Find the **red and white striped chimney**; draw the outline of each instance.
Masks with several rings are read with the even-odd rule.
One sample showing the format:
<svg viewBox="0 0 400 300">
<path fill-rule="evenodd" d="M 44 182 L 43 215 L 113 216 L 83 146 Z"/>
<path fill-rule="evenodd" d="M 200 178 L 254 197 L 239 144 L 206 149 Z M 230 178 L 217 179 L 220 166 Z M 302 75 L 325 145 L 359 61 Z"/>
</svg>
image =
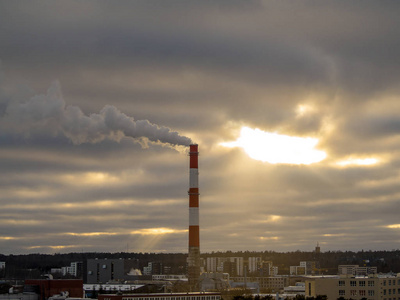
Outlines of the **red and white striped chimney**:
<svg viewBox="0 0 400 300">
<path fill-rule="evenodd" d="M 193 290 L 198 288 L 198 282 L 200 274 L 200 248 L 199 225 L 199 197 L 198 174 L 199 176 L 198 167 L 198 144 L 191 144 L 189 153 L 190 161 L 189 193 L 189 240 L 188 263 L 188 278 L 189 284 Z"/>
</svg>

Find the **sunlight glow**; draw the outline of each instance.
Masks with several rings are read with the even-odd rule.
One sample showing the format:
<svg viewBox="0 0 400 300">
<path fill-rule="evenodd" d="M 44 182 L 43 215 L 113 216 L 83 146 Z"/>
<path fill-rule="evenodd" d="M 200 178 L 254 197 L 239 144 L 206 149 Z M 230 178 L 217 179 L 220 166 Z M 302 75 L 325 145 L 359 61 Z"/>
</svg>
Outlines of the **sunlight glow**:
<svg viewBox="0 0 400 300">
<path fill-rule="evenodd" d="M 345 160 L 337 162 L 336 164 L 343 167 L 351 165 L 356 165 L 367 166 L 376 164 L 380 161 L 378 159 L 374 158 L 367 158 L 363 159 L 357 158 L 350 158 Z"/>
<path fill-rule="evenodd" d="M 101 172 L 85 172 L 87 173 L 75 174 L 67 174 L 63 176 L 65 180 L 69 182 L 71 184 L 80 184 L 85 183 L 83 184 L 97 185 L 101 184 L 101 185 L 119 182 L 120 180 L 119 178 L 107 173 Z"/>
<path fill-rule="evenodd" d="M 324 237 L 338 237 L 343 236 L 346 234 L 340 233 L 336 234 L 323 234 Z"/>
<path fill-rule="evenodd" d="M 299 104 L 296 109 L 296 113 L 298 117 L 304 116 L 306 114 L 312 112 L 314 112 L 315 109 L 311 106 L 306 104 Z"/>
<path fill-rule="evenodd" d="M 106 232 L 95 232 L 81 233 L 77 233 L 69 232 L 64 234 L 75 236 L 82 236 L 86 237 L 93 236 L 106 236 L 115 235 L 118 233 Z"/>
<path fill-rule="evenodd" d="M 187 230 L 178 230 L 167 228 L 149 228 L 147 229 L 142 229 L 134 231 L 131 231 L 131 234 L 150 235 L 162 235 L 167 234 L 178 233 L 187 232 Z"/>
<path fill-rule="evenodd" d="M 7 236 L 0 236 L 0 240 L 13 240 L 18 238 Z"/>
<path fill-rule="evenodd" d="M 387 228 L 394 229 L 400 229 L 400 224 L 394 224 L 386 226 Z"/>
<path fill-rule="evenodd" d="M 271 215 L 269 219 L 271 220 L 269 221 L 275 222 L 273 221 L 277 221 L 282 218 L 280 217 L 282 216 L 277 215 Z"/>
<path fill-rule="evenodd" d="M 274 164 L 282 163 L 283 164 L 310 164 L 319 162 L 326 158 L 326 153 L 315 149 L 315 147 L 318 143 L 318 139 L 314 138 L 306 138 L 283 135 L 275 133 L 265 132 L 259 129 L 252 129 L 248 127 L 242 127 L 240 136 L 236 141 L 224 143 L 221 143 L 222 146 L 229 147 L 240 147 L 253 159 Z"/>
<path fill-rule="evenodd" d="M 260 240 L 277 240 L 280 238 L 278 237 L 274 236 L 276 237 L 260 237 Z"/>
<path fill-rule="evenodd" d="M 264 217 L 260 220 L 255 220 L 252 222 L 259 223 L 268 223 L 275 222 L 279 221 L 282 217 L 278 215 L 269 215 Z"/>
<path fill-rule="evenodd" d="M 59 250 L 68 248 L 72 248 L 81 247 L 77 245 L 54 245 L 56 246 L 50 245 L 43 245 L 41 246 L 34 246 L 26 247 L 26 249 L 37 249 L 46 248 L 50 248 L 54 250 Z"/>
</svg>

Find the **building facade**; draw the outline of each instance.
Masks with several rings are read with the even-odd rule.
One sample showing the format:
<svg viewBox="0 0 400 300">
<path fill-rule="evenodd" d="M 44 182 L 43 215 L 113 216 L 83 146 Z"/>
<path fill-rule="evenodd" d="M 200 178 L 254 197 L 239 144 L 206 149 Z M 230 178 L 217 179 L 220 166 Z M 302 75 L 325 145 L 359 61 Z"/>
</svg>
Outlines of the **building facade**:
<svg viewBox="0 0 400 300">
<path fill-rule="evenodd" d="M 231 277 L 231 280 L 235 282 L 247 282 L 245 281 L 257 282 L 261 291 L 261 292 L 267 290 L 275 292 L 281 291 L 282 290 L 283 292 L 284 287 L 289 285 L 289 277 L 285 276 L 270 276 L 268 277 L 252 277 L 248 278 L 244 277 Z"/>
<path fill-rule="evenodd" d="M 148 294 L 114 295 L 103 294 L 98 296 L 98 300 L 221 300 L 221 293 L 209 293 L 203 292 L 201 293 L 176 293 L 160 294 L 156 293 L 152 294 Z"/>
<path fill-rule="evenodd" d="M 41 279 L 35 280 L 25 280 L 25 286 L 27 290 L 36 290 L 39 294 L 39 300 L 46 300 L 50 297 L 59 294 L 64 293 L 68 293 L 69 297 L 79 298 L 83 298 L 84 293 L 83 286 L 83 281 L 78 279 L 70 280 L 64 280 L 66 279 L 58 280 Z"/>
<path fill-rule="evenodd" d="M 131 280 L 136 276 L 131 274 L 131 270 L 137 267 L 137 260 L 111 259 L 87 259 L 86 275 L 85 273 L 86 279 L 84 283 L 93 284 L 123 281 L 127 280 Z"/>
<path fill-rule="evenodd" d="M 361 275 L 376 274 L 377 272 L 377 267 L 369 267 L 367 266 L 361 267 L 358 265 L 339 265 L 338 268 L 338 275 L 352 275 L 356 276 Z"/>
<path fill-rule="evenodd" d="M 395 275 L 378 275 L 363 276 L 343 276 L 317 277 L 306 279 L 306 292 L 305 290 L 306 297 L 315 297 L 318 295 L 326 295 L 330 299 L 337 299 L 341 297 L 347 299 L 362 300 L 360 299 L 377 300 L 400 300 L 400 274 Z"/>
<path fill-rule="evenodd" d="M 319 275 L 320 271 L 320 265 L 318 261 L 301 261 L 299 266 L 290 266 L 290 274 L 293 275 Z"/>
</svg>

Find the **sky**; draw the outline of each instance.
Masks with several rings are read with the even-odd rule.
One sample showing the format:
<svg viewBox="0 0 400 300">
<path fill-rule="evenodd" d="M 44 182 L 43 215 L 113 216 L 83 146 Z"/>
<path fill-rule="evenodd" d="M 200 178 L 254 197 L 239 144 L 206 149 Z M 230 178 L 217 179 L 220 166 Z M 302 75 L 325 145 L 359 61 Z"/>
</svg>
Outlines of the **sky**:
<svg viewBox="0 0 400 300">
<path fill-rule="evenodd" d="M 188 204 L 189 170 L 188 143 L 199 144 L 200 230 L 200 252 L 223 251 L 312 251 L 318 242 L 322 251 L 394 250 L 400 245 L 400 81 L 400 3 L 396 1 L 240 1 L 102 1 L 19 1 L 0 1 L 0 253 L 5 254 L 87 252 L 188 252 Z"/>
</svg>

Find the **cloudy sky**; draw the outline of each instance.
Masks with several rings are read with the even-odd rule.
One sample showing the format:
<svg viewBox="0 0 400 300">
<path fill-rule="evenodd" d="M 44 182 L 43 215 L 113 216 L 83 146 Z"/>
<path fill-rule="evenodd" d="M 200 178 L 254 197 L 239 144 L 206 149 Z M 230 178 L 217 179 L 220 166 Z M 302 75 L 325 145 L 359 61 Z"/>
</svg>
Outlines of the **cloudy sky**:
<svg viewBox="0 0 400 300">
<path fill-rule="evenodd" d="M 311 251 L 319 241 L 322 250 L 390 250 L 399 248 L 400 240 L 400 37 L 400 3 L 395 1 L 107 1 L 6 1 L 0 0 L 0 250 L 2 254 L 74 252 L 86 251 L 187 252 L 189 163 L 186 144 L 199 143 L 201 252 L 239 250 Z"/>
</svg>

